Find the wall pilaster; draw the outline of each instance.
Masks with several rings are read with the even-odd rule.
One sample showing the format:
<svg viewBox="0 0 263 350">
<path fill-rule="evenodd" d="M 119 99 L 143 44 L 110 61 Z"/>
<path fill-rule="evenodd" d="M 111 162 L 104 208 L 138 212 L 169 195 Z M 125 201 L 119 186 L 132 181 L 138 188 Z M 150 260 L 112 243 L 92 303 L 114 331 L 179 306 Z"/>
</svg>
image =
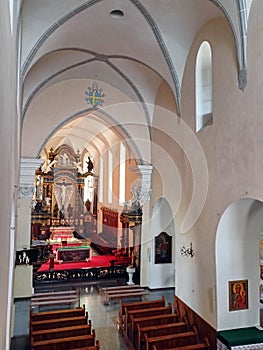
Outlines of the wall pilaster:
<svg viewBox="0 0 263 350">
<path fill-rule="evenodd" d="M 16 243 L 16 250 L 26 249 L 30 248 L 31 242 L 31 216 L 32 198 L 34 191 L 34 180 L 35 172 L 39 167 L 41 163 L 41 159 L 25 158 L 21 158 L 20 165 L 19 191 L 18 206 L 17 229 L 18 233 Z M 33 286 L 32 281 L 32 276 L 33 270 L 31 265 L 21 265 L 15 267 L 14 292 L 14 297 L 17 298 L 30 297 L 32 294 L 32 290 Z"/>
</svg>

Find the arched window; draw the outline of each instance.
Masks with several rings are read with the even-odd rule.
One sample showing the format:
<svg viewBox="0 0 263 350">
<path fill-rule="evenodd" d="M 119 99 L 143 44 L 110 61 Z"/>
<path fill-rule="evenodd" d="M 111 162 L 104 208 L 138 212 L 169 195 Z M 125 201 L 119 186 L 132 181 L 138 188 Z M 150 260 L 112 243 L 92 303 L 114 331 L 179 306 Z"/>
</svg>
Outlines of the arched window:
<svg viewBox="0 0 263 350">
<path fill-rule="evenodd" d="M 104 183 L 104 174 L 103 159 L 104 158 L 100 157 L 100 168 L 99 185 L 99 201 L 102 202 L 103 202 L 103 197 L 104 193 L 103 191 L 104 187 L 103 189 Z"/>
<path fill-rule="evenodd" d="M 119 177 L 120 178 L 119 185 L 119 204 L 122 205 L 125 203 L 125 199 L 126 177 L 126 149 L 123 143 L 121 141 L 120 146 L 120 165 L 119 172 L 120 170 Z"/>
<path fill-rule="evenodd" d="M 213 123 L 213 102 L 212 98 L 213 94 L 212 79 L 212 52 L 210 44 L 205 40 L 200 46 L 197 54 L 196 61 L 196 131 L 201 130 L 204 126 L 209 125 Z"/>
<path fill-rule="evenodd" d="M 112 174 L 113 168 L 113 156 L 111 151 L 109 149 L 108 156 L 108 203 L 112 203 L 112 194 L 113 186 L 112 188 L 113 180 Z"/>
</svg>

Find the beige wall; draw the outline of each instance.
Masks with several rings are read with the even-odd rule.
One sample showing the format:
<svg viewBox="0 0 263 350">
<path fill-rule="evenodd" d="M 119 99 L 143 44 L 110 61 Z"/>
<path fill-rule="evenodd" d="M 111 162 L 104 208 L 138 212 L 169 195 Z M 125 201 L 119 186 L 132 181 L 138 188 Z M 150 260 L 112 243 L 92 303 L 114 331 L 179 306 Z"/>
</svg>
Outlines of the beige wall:
<svg viewBox="0 0 263 350">
<path fill-rule="evenodd" d="M 192 46 L 185 69 L 182 88 L 182 120 L 178 122 L 175 114 L 172 122 L 169 113 L 164 113 L 156 108 L 154 119 L 156 130 L 154 134 L 154 142 L 161 146 L 158 154 L 157 146 L 153 155 L 153 165 L 159 176 L 153 176 L 153 192 L 152 203 L 162 195 L 164 184 L 168 183 L 172 192 L 175 185 L 182 196 L 179 207 L 177 201 L 172 202 L 170 193 L 164 194 L 174 212 L 177 248 L 176 252 L 176 292 L 178 296 L 204 318 L 213 326 L 217 326 L 216 293 L 216 287 L 215 242 L 218 223 L 224 211 L 230 203 L 242 198 L 252 198 L 263 200 L 263 188 L 262 181 L 263 175 L 262 160 L 263 138 L 263 124 L 261 120 L 263 71 L 262 73 L 263 36 L 260 19 L 263 3 L 257 0 L 251 10 L 253 21 L 249 27 L 248 54 L 249 67 L 248 76 L 248 85 L 244 92 L 238 89 L 238 76 L 233 37 L 230 29 L 227 23 L 221 19 L 208 23 L 197 35 Z M 213 125 L 202 129 L 199 133 L 195 133 L 195 60 L 198 48 L 204 39 L 211 44 L 213 56 Z M 188 148 L 190 144 L 194 147 L 199 144 L 200 155 L 203 150 L 204 160 L 203 165 L 194 162 L 194 157 L 189 157 Z M 182 225 L 186 212 L 191 205 L 195 205 L 195 209 L 191 213 L 194 225 L 183 234 Z M 195 255 L 194 259 L 182 257 L 179 252 L 181 245 L 192 242 Z M 165 172 L 156 168 L 163 151 L 172 157 L 172 162 L 166 162 Z M 204 189 L 205 201 L 191 202 L 196 186 Z M 164 123 L 169 123 L 171 132 L 168 137 L 164 132 Z M 236 312 L 236 319 L 232 321 L 237 325 L 239 314 Z M 199 217 L 194 216 L 198 212 L 198 205 L 201 210 Z M 186 130 L 188 125 L 192 129 L 192 134 Z M 219 264 L 224 264 L 223 256 Z M 165 95 L 162 90 L 158 96 Z M 158 122 L 162 117 L 162 125 Z M 196 157 L 199 151 L 195 149 Z M 178 130 L 182 131 L 179 137 Z M 231 268 L 227 264 L 226 269 Z"/>
<path fill-rule="evenodd" d="M 12 36 L 9 20 L 9 6 L 7 0 L 3 0 L 0 4 L 1 21 L 0 22 L 0 41 L 2 49 L 0 53 L 0 74 L 1 78 L 0 93 L 0 103 L 1 107 L 0 128 L 1 168 L 0 176 L 1 190 L 1 208 L 0 212 L 1 234 L 1 248 L 0 261 L 1 271 L 0 275 L 1 295 L 0 312 L 1 316 L 0 325 L 0 349 L 9 349 L 11 331 L 11 314 L 12 302 L 13 280 L 14 257 L 16 213 L 16 200 L 18 189 L 18 178 L 19 134 L 18 130 L 19 126 L 19 117 L 17 111 L 16 88 L 17 90 L 17 67 L 16 38 L 14 33 Z M 13 32 L 16 33 L 16 25 Z"/>
</svg>

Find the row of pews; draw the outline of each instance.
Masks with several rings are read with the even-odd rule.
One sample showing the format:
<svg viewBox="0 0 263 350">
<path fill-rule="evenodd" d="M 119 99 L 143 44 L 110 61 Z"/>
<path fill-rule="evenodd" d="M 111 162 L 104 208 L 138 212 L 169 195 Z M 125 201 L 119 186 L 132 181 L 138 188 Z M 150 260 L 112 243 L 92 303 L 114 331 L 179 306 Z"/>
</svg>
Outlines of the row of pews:
<svg viewBox="0 0 263 350">
<path fill-rule="evenodd" d="M 64 308 L 60 308 L 56 310 L 38 311 L 30 310 L 30 326 L 29 331 L 31 350 L 99 350 L 100 346 L 99 342 L 96 338 L 95 330 L 92 328 L 91 321 L 88 317 L 88 312 L 83 304 L 83 307 Z"/>
<path fill-rule="evenodd" d="M 136 298 L 134 299 L 140 298 L 140 301 L 146 295 L 150 293 L 139 285 L 135 285 L 131 285 L 112 287 L 106 287 L 101 289 L 102 292 L 104 296 L 104 305 L 109 305 L 110 301 L 112 300 L 114 301 L 118 299 L 122 300 L 123 299 L 129 299 Z"/>
<path fill-rule="evenodd" d="M 118 322 L 118 327 L 128 343 L 130 349 L 137 350 L 209 350 L 210 346 L 208 338 L 200 339 L 197 328 L 194 326 L 190 327 L 186 318 L 180 319 L 178 311 L 173 309 L 171 304 L 166 305 L 164 296 L 160 299 L 125 303 L 120 299 L 120 304 Z"/>
</svg>

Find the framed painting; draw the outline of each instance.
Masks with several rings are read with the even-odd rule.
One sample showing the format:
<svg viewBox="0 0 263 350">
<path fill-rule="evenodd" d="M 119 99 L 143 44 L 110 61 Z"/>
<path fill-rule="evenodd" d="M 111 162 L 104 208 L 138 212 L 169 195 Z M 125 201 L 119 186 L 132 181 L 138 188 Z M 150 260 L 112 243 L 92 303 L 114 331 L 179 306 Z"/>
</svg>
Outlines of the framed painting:
<svg viewBox="0 0 263 350">
<path fill-rule="evenodd" d="M 229 281 L 229 311 L 234 311 L 239 310 L 248 309 L 248 280 L 237 280 L 235 281 Z"/>
<path fill-rule="evenodd" d="M 157 236 L 155 238 L 155 264 L 171 263 L 172 261 L 172 236 L 169 236 L 166 232 L 162 232 Z"/>
</svg>

